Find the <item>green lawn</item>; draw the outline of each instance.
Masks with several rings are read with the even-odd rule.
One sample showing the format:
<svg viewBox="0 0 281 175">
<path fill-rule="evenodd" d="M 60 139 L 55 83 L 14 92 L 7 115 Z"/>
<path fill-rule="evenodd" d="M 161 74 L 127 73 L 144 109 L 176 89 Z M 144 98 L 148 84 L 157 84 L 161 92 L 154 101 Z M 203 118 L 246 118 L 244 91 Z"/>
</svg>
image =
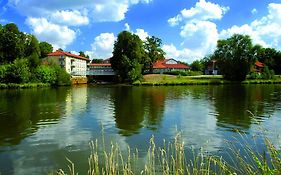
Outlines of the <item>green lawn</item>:
<svg viewBox="0 0 281 175">
<path fill-rule="evenodd" d="M 250 84 L 280 84 L 281 82 L 281 78 L 280 76 L 276 76 L 276 78 L 271 80 L 264 80 L 260 79 L 254 80 L 246 80 L 242 82 L 233 82 L 226 80 L 225 81 L 221 75 L 210 75 L 190 76 L 177 76 L 173 75 L 153 74 L 148 74 L 150 75 L 145 75 L 142 81 L 137 81 L 132 84 L 135 85 L 146 85 L 150 86 L 171 85 L 210 85 L 231 84 L 235 83 Z"/>
</svg>

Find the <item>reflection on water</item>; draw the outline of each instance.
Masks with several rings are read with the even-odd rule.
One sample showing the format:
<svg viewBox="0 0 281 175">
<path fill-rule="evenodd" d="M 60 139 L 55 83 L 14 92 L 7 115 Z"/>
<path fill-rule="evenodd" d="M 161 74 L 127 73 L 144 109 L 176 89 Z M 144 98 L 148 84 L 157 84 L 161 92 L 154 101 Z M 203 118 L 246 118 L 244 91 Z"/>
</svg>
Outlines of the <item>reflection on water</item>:
<svg viewBox="0 0 281 175">
<path fill-rule="evenodd" d="M 280 140 L 274 138 L 274 134 L 281 134 L 278 124 L 281 120 L 281 85 L 249 85 L 245 86 L 237 85 L 233 86 L 190 86 L 168 87 L 146 87 L 112 86 L 91 87 L 81 86 L 70 88 L 13 90 L 0 91 L 0 173 L 5 174 L 43 174 L 59 168 L 66 168 L 66 156 L 75 162 L 81 175 L 85 174 L 87 169 L 87 158 L 89 154 L 89 141 L 97 139 L 101 140 L 101 131 L 103 127 L 107 147 L 111 141 L 117 142 L 124 151 L 129 145 L 140 150 L 140 156 L 145 157 L 145 150 L 148 146 L 149 138 L 154 134 L 156 143 L 161 145 L 163 139 L 172 140 L 177 132 L 181 131 L 186 145 L 198 148 L 202 146 L 208 151 L 215 153 L 220 150 L 225 150 L 225 140 L 229 140 L 237 135 L 234 131 L 238 129 L 252 136 L 260 129 L 256 122 L 261 122 L 262 126 L 271 131 L 270 135 L 275 145 L 280 145 Z M 255 114 L 256 118 L 250 115 L 248 110 Z"/>
</svg>

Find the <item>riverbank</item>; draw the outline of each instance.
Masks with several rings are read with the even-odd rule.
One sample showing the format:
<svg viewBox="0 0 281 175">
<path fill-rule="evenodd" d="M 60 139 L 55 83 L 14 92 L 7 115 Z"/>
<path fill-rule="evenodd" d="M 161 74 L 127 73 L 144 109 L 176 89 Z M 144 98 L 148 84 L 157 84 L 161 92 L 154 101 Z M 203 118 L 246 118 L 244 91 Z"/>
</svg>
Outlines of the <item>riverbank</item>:
<svg viewBox="0 0 281 175">
<path fill-rule="evenodd" d="M 4 84 L 0 83 L 0 89 L 20 89 L 33 88 L 37 88 L 50 87 L 51 85 L 47 83 L 30 83 L 18 84 L 12 83 Z"/>
<path fill-rule="evenodd" d="M 220 75 L 210 75 L 190 76 L 176 76 L 172 75 L 154 74 L 144 75 L 143 81 L 137 81 L 132 84 L 136 86 L 142 86 L 140 85 L 147 86 L 157 86 L 168 85 L 166 86 L 175 85 L 212 85 L 233 84 L 281 84 L 281 80 L 280 76 L 276 76 L 275 79 L 265 80 L 260 79 L 252 80 L 246 80 L 242 82 L 235 82 L 222 79 L 224 78 Z"/>
</svg>

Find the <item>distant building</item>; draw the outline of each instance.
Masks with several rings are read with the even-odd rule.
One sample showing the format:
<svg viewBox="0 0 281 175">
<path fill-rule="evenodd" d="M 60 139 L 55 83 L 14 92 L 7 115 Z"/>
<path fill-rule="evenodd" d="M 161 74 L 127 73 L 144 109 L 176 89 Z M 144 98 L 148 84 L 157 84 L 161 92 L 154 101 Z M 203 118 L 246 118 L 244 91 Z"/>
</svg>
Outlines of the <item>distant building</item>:
<svg viewBox="0 0 281 175">
<path fill-rule="evenodd" d="M 109 59 L 106 59 L 101 62 L 103 63 L 92 63 L 88 65 L 88 68 L 87 75 L 95 75 L 95 76 L 99 75 L 103 76 L 101 75 L 115 75 L 115 71 L 112 69 L 110 61 L 110 57 Z"/>
<path fill-rule="evenodd" d="M 87 74 L 87 64 L 91 61 L 87 58 L 73 54 L 66 52 L 58 50 L 54 52 L 49 54 L 48 55 L 45 59 L 45 60 L 53 62 L 59 65 L 63 68 L 72 76 L 86 76 Z"/>
<path fill-rule="evenodd" d="M 190 67 L 186 65 L 181 63 L 178 61 L 174 59 L 164 59 L 166 60 L 156 61 L 153 65 L 153 73 L 161 73 L 161 74 L 165 72 L 178 71 L 186 71 L 190 69 Z"/>
<path fill-rule="evenodd" d="M 259 73 L 263 73 L 262 72 L 265 66 L 264 63 L 257 61 L 256 61 L 254 66 L 255 72 Z"/>
<path fill-rule="evenodd" d="M 219 74 L 219 70 L 217 65 L 217 61 L 216 60 L 212 60 L 208 62 L 207 65 L 207 66 L 205 70 L 205 75 L 218 75 Z"/>
</svg>

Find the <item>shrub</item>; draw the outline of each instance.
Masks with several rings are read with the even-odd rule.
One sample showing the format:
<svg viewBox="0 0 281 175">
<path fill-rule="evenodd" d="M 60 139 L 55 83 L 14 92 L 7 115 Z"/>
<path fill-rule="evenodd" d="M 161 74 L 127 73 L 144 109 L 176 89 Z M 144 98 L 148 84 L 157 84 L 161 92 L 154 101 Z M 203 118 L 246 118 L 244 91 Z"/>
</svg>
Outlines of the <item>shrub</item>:
<svg viewBox="0 0 281 175">
<path fill-rule="evenodd" d="M 274 77 L 274 71 L 272 70 L 268 70 L 270 69 L 266 66 L 265 65 L 264 70 L 262 74 L 262 78 L 265 79 L 273 79 Z"/>
<path fill-rule="evenodd" d="M 165 72 L 162 74 L 172 75 L 176 75 L 187 76 L 187 72 L 183 71 L 173 71 L 169 72 Z"/>
<path fill-rule="evenodd" d="M 7 73 L 7 72 L 9 65 L 0 65 L 0 83 L 4 83 L 6 79 Z"/>
<path fill-rule="evenodd" d="M 55 85 L 63 86 L 66 85 L 70 85 L 71 83 L 70 78 L 70 74 L 69 74 L 63 69 L 58 66 L 54 66 L 54 67 L 56 74 L 56 81 Z"/>
<path fill-rule="evenodd" d="M 34 72 L 35 74 L 35 80 L 39 82 L 52 84 L 53 86 L 56 82 L 57 78 L 57 76 L 55 68 L 45 65 L 41 65 L 37 67 Z"/>
<path fill-rule="evenodd" d="M 29 81 L 30 79 L 30 70 L 28 64 L 29 63 L 27 59 L 17 59 L 9 66 L 8 66 L 6 79 L 5 82 L 10 83 L 16 83 L 20 84 L 21 83 L 25 83 Z"/>
</svg>

